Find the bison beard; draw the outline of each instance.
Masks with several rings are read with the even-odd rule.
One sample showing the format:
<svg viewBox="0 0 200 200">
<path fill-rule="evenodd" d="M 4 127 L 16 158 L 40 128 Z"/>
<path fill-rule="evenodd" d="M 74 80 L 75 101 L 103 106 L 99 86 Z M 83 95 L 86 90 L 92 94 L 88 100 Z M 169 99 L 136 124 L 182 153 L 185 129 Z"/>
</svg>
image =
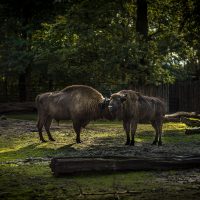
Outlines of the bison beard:
<svg viewBox="0 0 200 200">
<path fill-rule="evenodd" d="M 135 141 L 134 138 L 137 127 L 137 124 L 141 122 L 150 122 L 155 130 L 156 131 L 156 135 L 154 140 L 152 144 L 154 145 L 158 144 L 159 146 L 162 145 L 161 134 L 162 136 L 162 131 L 163 117 L 165 113 L 165 107 L 164 102 L 157 98 L 153 97 L 144 96 L 140 94 L 137 92 L 130 90 L 123 90 L 119 92 L 112 95 L 111 96 L 109 106 L 108 106 L 110 111 L 113 116 L 114 117 L 123 120 L 123 126 L 126 133 L 126 145 L 134 145 Z M 130 131 L 131 133 L 131 140 L 130 137 Z"/>
<path fill-rule="evenodd" d="M 36 97 L 36 104 L 38 112 L 38 120 L 37 124 L 40 140 L 43 142 L 45 142 L 44 138 L 42 134 L 42 130 L 43 126 L 44 126 L 48 136 L 49 140 L 55 141 L 51 135 L 50 130 L 50 126 L 53 119 L 58 120 L 56 121 L 63 120 L 72 120 L 74 129 L 76 133 L 76 142 L 79 143 L 81 142 L 80 137 L 81 128 L 84 128 L 91 120 L 95 120 L 100 118 L 104 118 L 111 119 L 111 116 L 109 112 L 107 107 L 108 101 L 98 91 L 91 87 L 82 85 L 74 85 L 64 88 L 63 90 L 56 92 L 50 92 L 41 94 Z"/>
</svg>

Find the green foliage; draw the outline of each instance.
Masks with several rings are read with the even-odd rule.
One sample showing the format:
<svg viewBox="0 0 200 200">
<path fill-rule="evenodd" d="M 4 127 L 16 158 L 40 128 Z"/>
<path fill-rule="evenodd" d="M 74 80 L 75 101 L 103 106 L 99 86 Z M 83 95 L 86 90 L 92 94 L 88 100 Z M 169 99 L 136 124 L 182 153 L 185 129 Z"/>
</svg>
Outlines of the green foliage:
<svg viewBox="0 0 200 200">
<path fill-rule="evenodd" d="M 199 5 L 198 0 L 180 1 L 175 0 L 153 1 L 148 1 L 148 37 L 147 41 L 140 37 L 136 32 L 136 3 L 133 1 L 112 1 L 98 0 L 92 1 L 86 0 L 82 1 L 49 1 L 47 5 L 38 1 L 30 1 L 29 5 L 23 4 L 19 5 L 12 1 L 0 3 L 0 11 L 2 11 L 2 17 L 0 18 L 1 30 L 0 55 L 1 77 L 7 77 L 12 76 L 16 78 L 22 73 L 26 73 L 28 68 L 31 75 L 29 83 L 38 87 L 42 90 L 52 89 L 58 89 L 66 85 L 75 84 L 87 84 L 102 89 L 111 85 L 150 84 L 171 83 L 178 79 L 179 80 L 189 79 L 198 77 L 199 69 L 199 15 L 198 11 Z M 20 7 L 24 12 L 21 16 L 18 11 L 14 12 L 12 11 Z"/>
</svg>

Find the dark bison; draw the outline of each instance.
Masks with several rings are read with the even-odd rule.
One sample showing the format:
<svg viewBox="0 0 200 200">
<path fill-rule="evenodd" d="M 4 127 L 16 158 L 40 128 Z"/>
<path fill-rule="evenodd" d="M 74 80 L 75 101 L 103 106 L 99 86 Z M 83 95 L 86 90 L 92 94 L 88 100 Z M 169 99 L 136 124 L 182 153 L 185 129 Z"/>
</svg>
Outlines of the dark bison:
<svg viewBox="0 0 200 200">
<path fill-rule="evenodd" d="M 134 140 L 134 136 L 137 128 L 137 124 L 141 122 L 151 122 L 152 125 L 156 132 L 156 135 L 154 140 L 152 144 L 157 145 L 155 144 L 162 145 L 161 134 L 162 136 L 162 131 L 163 117 L 165 114 L 165 106 L 164 102 L 157 98 L 153 97 L 144 96 L 137 92 L 130 90 L 123 90 L 111 95 L 109 106 L 109 110 L 114 118 L 119 118 L 117 119 L 123 120 L 123 126 L 125 130 L 127 138 L 126 145 L 134 145 L 135 141 Z M 131 141 L 130 138 L 130 130 L 131 132 Z"/>
<path fill-rule="evenodd" d="M 41 94 L 36 97 L 36 104 L 38 112 L 38 121 L 37 125 L 40 139 L 43 143 L 45 141 L 42 134 L 42 129 L 44 125 L 46 131 L 48 135 L 49 140 L 56 141 L 52 137 L 49 129 L 53 118 L 57 121 L 62 120 L 72 120 L 74 129 L 76 133 L 76 142 L 80 144 L 80 136 L 81 128 L 86 126 L 91 120 L 95 120 L 101 118 L 106 118 L 110 120 L 111 116 L 108 110 L 108 103 L 107 99 L 103 97 L 101 93 L 91 87 L 82 85 L 74 85 L 67 87 L 60 91 L 56 92 L 49 92 Z"/>
</svg>

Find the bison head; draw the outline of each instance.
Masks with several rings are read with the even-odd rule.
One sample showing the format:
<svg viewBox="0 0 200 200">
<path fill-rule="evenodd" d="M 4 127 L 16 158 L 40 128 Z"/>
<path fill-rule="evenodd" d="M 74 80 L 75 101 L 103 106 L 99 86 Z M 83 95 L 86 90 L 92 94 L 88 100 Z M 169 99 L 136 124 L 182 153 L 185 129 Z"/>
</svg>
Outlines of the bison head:
<svg viewBox="0 0 200 200">
<path fill-rule="evenodd" d="M 109 98 L 105 97 L 103 100 L 103 102 L 99 104 L 99 107 L 102 117 L 109 120 L 113 120 L 113 117 L 109 111 L 108 107 L 110 100 Z"/>
<path fill-rule="evenodd" d="M 116 93 L 112 95 L 110 99 L 108 107 L 111 114 L 116 117 L 120 118 L 122 113 L 121 110 L 122 112 L 122 107 L 123 103 L 127 100 L 127 94 L 124 94 Z"/>
<path fill-rule="evenodd" d="M 105 110 L 105 108 L 107 108 L 109 104 L 110 100 L 109 98 L 105 97 L 103 100 L 103 102 L 99 104 L 99 107 L 101 112 Z"/>
</svg>

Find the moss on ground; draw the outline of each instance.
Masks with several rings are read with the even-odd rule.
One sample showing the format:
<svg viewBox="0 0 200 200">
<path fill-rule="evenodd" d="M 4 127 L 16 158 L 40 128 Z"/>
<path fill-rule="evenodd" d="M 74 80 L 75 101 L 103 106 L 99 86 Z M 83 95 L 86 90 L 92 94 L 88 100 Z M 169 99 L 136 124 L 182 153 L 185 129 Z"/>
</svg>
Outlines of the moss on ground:
<svg viewBox="0 0 200 200">
<path fill-rule="evenodd" d="M 160 172 L 132 172 L 124 173 L 102 174 L 84 174 L 76 176 L 71 176 L 60 178 L 56 178 L 52 176 L 50 169 L 47 164 L 33 164 L 29 165 L 0 165 L 0 175 L 1 179 L 0 184 L 0 197 L 3 199 L 58 199 L 127 199 L 180 199 L 198 199 L 200 193 L 198 184 L 185 184 L 173 182 L 161 181 L 157 178 Z M 176 176 L 176 172 L 171 172 L 171 175 Z"/>
<path fill-rule="evenodd" d="M 75 144 L 75 134 L 70 124 L 67 128 L 64 127 L 60 130 L 52 131 L 52 135 L 57 140 L 54 142 L 40 143 L 38 139 L 38 132 L 32 132 L 18 132 L 8 133 L 1 135 L 0 142 L 0 162 L 13 160 L 18 159 L 25 159 L 31 157 L 42 157 L 65 156 L 69 156 L 79 154 L 81 154 L 81 151 L 85 151 L 94 149 L 98 150 L 98 145 L 101 146 L 107 143 L 112 148 L 125 148 L 123 145 L 125 141 L 124 132 L 121 123 L 109 123 L 103 124 L 102 122 L 99 124 L 94 124 L 94 122 L 88 126 L 88 128 L 83 130 L 81 136 L 83 143 L 81 144 Z M 170 123 L 164 125 L 164 133 L 163 140 L 165 144 L 174 143 L 185 142 L 185 143 L 199 140 L 200 136 L 198 135 L 192 135 L 188 136 L 184 135 L 185 126 L 180 123 Z M 135 139 L 137 144 L 148 143 L 149 145 L 153 141 L 154 135 L 153 128 L 149 125 L 139 125 Z M 46 133 L 44 133 L 45 138 L 47 139 Z"/>
<path fill-rule="evenodd" d="M 153 128 L 149 125 L 139 125 L 136 137 L 136 147 L 124 146 L 124 133 L 120 122 L 108 122 L 100 121 L 93 122 L 85 129 L 81 135 L 83 142 L 82 144 L 74 144 L 75 135 L 70 122 L 66 124 L 63 123 L 58 127 L 52 130 L 52 135 L 56 138 L 56 142 L 39 143 L 37 133 L 26 128 L 32 124 L 25 124 L 15 127 L 18 122 L 14 122 L 9 127 L 1 128 L 0 143 L 0 198 L 3 199 L 63 199 L 160 199 L 198 199 L 200 194 L 200 178 L 199 171 L 195 171 L 191 170 L 187 172 L 183 171 L 177 173 L 176 171 L 162 172 L 158 171 L 142 172 L 132 172 L 104 174 L 99 173 L 83 174 L 72 176 L 68 176 L 61 178 L 56 178 L 52 175 L 48 160 L 40 160 L 32 162 L 31 158 L 50 158 L 56 156 L 74 156 L 93 155 L 97 156 L 106 155 L 124 155 L 131 156 L 137 153 L 136 155 L 152 155 L 156 155 L 160 152 L 165 153 L 172 147 L 180 146 L 181 152 L 187 152 L 192 145 L 198 147 L 200 139 L 200 135 L 192 135 L 188 136 L 184 134 L 185 125 L 180 123 L 166 123 L 163 128 L 164 132 L 163 140 L 165 145 L 161 148 L 151 146 L 154 136 Z M 22 119 L 27 116 L 18 116 L 18 119 Z M 28 119 L 36 119 L 30 115 Z"/>
</svg>

